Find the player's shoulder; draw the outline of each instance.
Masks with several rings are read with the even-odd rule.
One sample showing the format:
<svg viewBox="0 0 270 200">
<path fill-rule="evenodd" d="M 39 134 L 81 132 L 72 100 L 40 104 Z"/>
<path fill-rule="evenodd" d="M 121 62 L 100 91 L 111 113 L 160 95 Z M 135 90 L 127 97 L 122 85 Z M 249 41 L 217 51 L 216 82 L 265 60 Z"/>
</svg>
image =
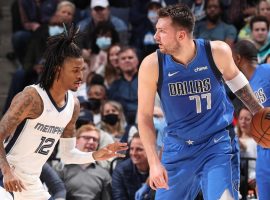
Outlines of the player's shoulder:
<svg viewBox="0 0 270 200">
<path fill-rule="evenodd" d="M 21 99 L 22 101 L 27 99 L 30 101 L 31 101 L 31 103 L 42 102 L 42 100 L 38 92 L 35 88 L 31 86 L 28 86 L 24 88 L 23 91 L 22 91 L 16 95 L 16 97 Z"/>
<path fill-rule="evenodd" d="M 222 41 L 216 40 L 218 41 L 210 41 L 210 43 L 212 51 L 217 52 L 224 52 L 226 53 L 231 52 L 231 49 L 229 45 L 223 41 Z"/>
<path fill-rule="evenodd" d="M 157 68 L 158 64 L 158 57 L 157 52 L 154 52 L 150 54 L 144 58 L 141 64 L 140 69 L 142 68 L 143 69 L 145 68 L 149 70 L 150 68 L 152 71 L 153 67 L 156 68 Z"/>
<path fill-rule="evenodd" d="M 231 56 L 232 58 L 232 51 L 230 46 L 226 43 L 222 41 L 212 41 L 210 42 L 212 54 L 215 61 L 217 61 L 219 60 L 223 62 L 224 61 L 230 58 Z"/>
</svg>

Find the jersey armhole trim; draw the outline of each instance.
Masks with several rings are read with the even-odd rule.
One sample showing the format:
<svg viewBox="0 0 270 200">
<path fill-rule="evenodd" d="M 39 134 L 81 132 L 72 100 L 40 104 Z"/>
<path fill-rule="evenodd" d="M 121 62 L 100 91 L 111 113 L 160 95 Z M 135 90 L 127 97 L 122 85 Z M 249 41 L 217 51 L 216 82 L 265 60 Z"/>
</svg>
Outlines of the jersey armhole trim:
<svg viewBox="0 0 270 200">
<path fill-rule="evenodd" d="M 222 78 L 222 74 L 217 67 L 214 61 L 211 48 L 210 41 L 208 40 L 204 40 L 206 53 L 210 66 L 213 71 L 215 76 L 218 81 L 222 81 L 223 80 Z"/>
<path fill-rule="evenodd" d="M 159 71 L 158 75 L 157 90 L 157 91 L 159 95 L 160 98 L 161 96 L 160 97 L 161 91 L 161 89 L 163 81 L 163 58 L 161 53 L 159 49 L 157 49 L 156 53 L 157 51 L 158 61 L 158 70 L 159 68 L 158 73 Z"/>
</svg>

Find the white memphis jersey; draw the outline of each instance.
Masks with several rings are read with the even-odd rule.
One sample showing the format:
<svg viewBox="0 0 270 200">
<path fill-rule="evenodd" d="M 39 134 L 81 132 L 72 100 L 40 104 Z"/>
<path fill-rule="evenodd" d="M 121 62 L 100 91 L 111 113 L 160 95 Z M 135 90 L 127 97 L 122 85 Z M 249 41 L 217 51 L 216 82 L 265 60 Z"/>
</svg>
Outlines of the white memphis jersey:
<svg viewBox="0 0 270 200">
<path fill-rule="evenodd" d="M 30 179 L 34 176 L 40 176 L 41 171 L 44 164 L 48 159 L 51 154 L 63 131 L 66 126 L 70 121 L 72 117 L 74 108 L 74 98 L 71 92 L 69 90 L 66 96 L 66 104 L 62 108 L 58 108 L 49 93 L 44 90 L 38 85 L 32 85 L 28 87 L 33 87 L 36 89 L 42 100 L 44 105 L 42 114 L 38 118 L 34 119 L 27 119 L 22 122 L 17 128 L 11 139 L 9 139 L 7 144 L 5 144 L 5 148 L 8 162 L 21 172 Z"/>
</svg>

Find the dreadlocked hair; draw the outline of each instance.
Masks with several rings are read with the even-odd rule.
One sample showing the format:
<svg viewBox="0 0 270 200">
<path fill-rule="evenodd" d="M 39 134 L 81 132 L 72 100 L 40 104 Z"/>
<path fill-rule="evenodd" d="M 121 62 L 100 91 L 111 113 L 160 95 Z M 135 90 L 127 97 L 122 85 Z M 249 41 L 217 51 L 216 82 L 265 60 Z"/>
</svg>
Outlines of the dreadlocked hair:
<svg viewBox="0 0 270 200">
<path fill-rule="evenodd" d="M 63 23 L 64 28 L 64 32 L 61 34 L 53 36 L 48 38 L 47 45 L 47 47 L 44 53 L 45 64 L 44 65 L 45 68 L 41 76 L 40 81 L 40 87 L 46 90 L 48 90 L 51 88 L 56 75 L 58 74 L 58 79 L 59 75 L 57 72 L 58 68 L 62 66 L 63 63 L 66 58 L 78 58 L 82 56 L 81 51 L 81 50 L 76 44 L 75 40 L 79 35 L 79 29 L 76 29 L 73 24 L 71 26 L 68 31 Z"/>
</svg>

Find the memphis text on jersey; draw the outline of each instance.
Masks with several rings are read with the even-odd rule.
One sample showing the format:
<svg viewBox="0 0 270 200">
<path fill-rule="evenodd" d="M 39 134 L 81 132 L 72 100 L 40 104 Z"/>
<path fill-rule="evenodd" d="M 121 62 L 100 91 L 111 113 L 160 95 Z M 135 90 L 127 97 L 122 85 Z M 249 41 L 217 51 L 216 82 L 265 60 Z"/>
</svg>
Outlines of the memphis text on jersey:
<svg viewBox="0 0 270 200">
<path fill-rule="evenodd" d="M 60 134 L 62 134 L 64 130 L 64 128 L 62 127 L 53 126 L 39 123 L 37 123 L 34 128 L 35 129 L 44 133 Z"/>
</svg>

